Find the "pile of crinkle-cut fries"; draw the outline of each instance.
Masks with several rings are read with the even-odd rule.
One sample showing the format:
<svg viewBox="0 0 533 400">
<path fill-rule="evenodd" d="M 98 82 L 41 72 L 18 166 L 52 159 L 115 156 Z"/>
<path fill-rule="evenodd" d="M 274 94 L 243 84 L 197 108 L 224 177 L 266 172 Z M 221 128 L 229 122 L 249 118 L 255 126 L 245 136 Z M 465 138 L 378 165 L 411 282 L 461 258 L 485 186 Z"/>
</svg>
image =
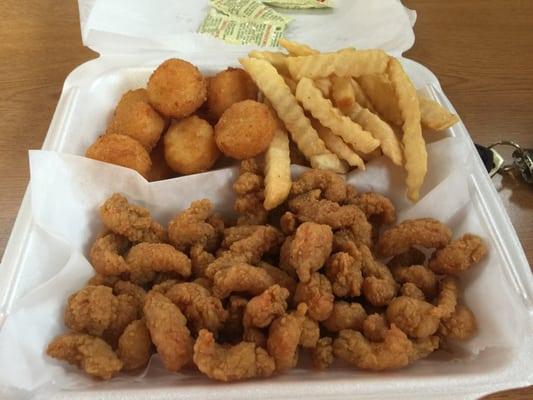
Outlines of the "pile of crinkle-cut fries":
<svg viewBox="0 0 533 400">
<path fill-rule="evenodd" d="M 361 50 L 349 48 L 329 53 L 321 53 L 305 45 L 282 39 L 279 44 L 289 52 L 252 51 L 247 58 L 240 59 L 240 63 L 250 75 L 282 121 L 300 150 L 314 168 L 326 169 L 345 174 L 350 167 L 365 168 L 365 162 L 382 153 L 398 166 L 403 166 L 406 171 L 407 197 L 416 202 L 427 171 L 427 153 L 421 127 L 439 131 L 446 129 L 459 121 L 457 117 L 432 100 L 418 95 L 414 86 L 398 60 L 379 49 Z M 279 137 L 284 132 L 277 132 L 278 140 L 273 141 L 266 157 L 267 169 L 276 168 L 269 156 L 276 153 L 276 144 L 285 145 L 286 141 Z M 271 198 L 275 204 L 282 201 L 282 193 L 268 193 L 270 189 L 288 187 L 277 182 L 273 185 L 266 184 L 265 198 Z M 274 178 L 276 174 L 267 172 L 266 176 Z"/>
</svg>

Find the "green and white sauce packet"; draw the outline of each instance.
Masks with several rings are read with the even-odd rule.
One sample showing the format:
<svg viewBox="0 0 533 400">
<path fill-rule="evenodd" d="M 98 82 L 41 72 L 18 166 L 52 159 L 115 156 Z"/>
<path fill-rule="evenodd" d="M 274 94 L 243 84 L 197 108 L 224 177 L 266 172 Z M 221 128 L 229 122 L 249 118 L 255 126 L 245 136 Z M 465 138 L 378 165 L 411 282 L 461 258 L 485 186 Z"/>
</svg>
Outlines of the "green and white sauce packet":
<svg viewBox="0 0 533 400">
<path fill-rule="evenodd" d="M 263 47 L 273 47 L 277 46 L 279 39 L 283 37 L 286 26 L 284 23 L 275 23 L 266 21 L 247 19 L 231 15 L 229 16 L 220 12 L 211 7 L 207 16 L 200 27 L 199 32 L 209 34 L 231 44 L 250 44 Z"/>
<path fill-rule="evenodd" d="M 275 7 L 291 9 L 299 9 L 322 8 L 330 8 L 334 7 L 333 0 L 260 0 L 265 4 L 267 4 Z"/>
</svg>

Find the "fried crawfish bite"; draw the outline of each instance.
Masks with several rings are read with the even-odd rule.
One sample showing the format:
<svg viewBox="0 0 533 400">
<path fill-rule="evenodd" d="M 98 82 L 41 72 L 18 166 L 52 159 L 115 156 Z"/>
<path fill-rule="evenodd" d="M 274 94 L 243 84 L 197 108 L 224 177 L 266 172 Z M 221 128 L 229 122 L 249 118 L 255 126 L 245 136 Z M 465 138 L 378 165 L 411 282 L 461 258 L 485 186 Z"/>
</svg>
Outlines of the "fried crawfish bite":
<svg viewBox="0 0 533 400">
<path fill-rule="evenodd" d="M 46 352 L 49 356 L 57 359 L 64 360 L 81 368 L 88 374 L 97 378 L 106 380 L 110 379 L 122 369 L 123 363 L 117 356 L 106 342 L 100 338 L 85 334 L 70 333 L 58 336 L 49 344 Z"/>
<path fill-rule="evenodd" d="M 306 304 L 299 304 L 296 310 L 290 313 L 275 319 L 270 326 L 267 344 L 268 353 L 274 358 L 277 372 L 292 368 L 297 364 L 298 358 L 298 348 L 307 310 Z"/>
<path fill-rule="evenodd" d="M 128 325 L 120 337 L 118 341 L 117 355 L 122 362 L 124 370 L 134 370 L 143 367 L 147 365 L 151 355 L 152 343 L 149 330 L 147 328 L 144 320 L 135 320 Z"/>
<path fill-rule="evenodd" d="M 468 269 L 473 265 L 479 262 L 487 253 L 487 249 L 481 238 L 475 235 L 470 234 L 466 234 L 459 239 L 452 242 L 445 247 L 435 252 L 429 262 L 429 268 L 436 273 L 441 274 L 456 274 Z"/>
<path fill-rule="evenodd" d="M 170 222 L 168 228 L 169 241 L 177 248 L 183 251 L 187 250 L 193 245 L 199 243 L 203 245 L 208 251 L 214 249 L 216 246 L 218 238 L 217 230 L 207 221 L 213 214 L 213 205 L 208 199 L 193 201 L 189 208 L 176 215 Z"/>
<path fill-rule="evenodd" d="M 188 282 L 178 283 L 172 286 L 166 291 L 165 296 L 168 298 L 177 306 L 187 319 L 189 327 L 195 333 L 204 328 L 216 333 L 222 326 L 228 315 L 227 311 L 223 307 L 219 299 L 211 295 L 210 291 L 197 283 Z"/>
<path fill-rule="evenodd" d="M 139 243 L 131 248 L 126 257 L 126 261 L 130 268 L 130 279 L 134 282 L 142 284 L 153 280 L 156 272 L 163 272 L 175 274 L 186 278 L 191 275 L 191 261 L 186 255 L 169 244 L 159 243 Z"/>
<path fill-rule="evenodd" d="M 123 256 L 124 254 L 129 247 L 130 243 L 125 237 L 113 233 L 109 233 L 96 239 L 91 248 L 89 256 L 92 265 L 97 273 L 105 276 L 114 275 L 119 275 L 130 270 Z"/>
<path fill-rule="evenodd" d="M 395 256 L 407 251 L 412 247 L 416 245 L 431 249 L 434 248 L 441 248 L 447 245 L 450 241 L 452 234 L 450 228 L 435 219 L 427 218 L 419 219 L 407 220 L 385 231 L 380 237 L 376 246 L 378 254 L 383 257 Z"/>
<path fill-rule="evenodd" d="M 151 290 L 146 297 L 144 308 L 144 312 L 146 320 L 146 325 L 150 333 L 150 336 L 166 368 L 170 371 L 174 372 L 178 371 L 192 359 L 192 353 L 193 341 L 186 325 L 186 319 L 178 307 L 162 294 Z"/>
<path fill-rule="evenodd" d="M 329 280 L 331 281 L 334 294 L 339 297 L 347 297 L 345 296 L 355 297 L 359 296 L 361 292 L 363 280 L 362 271 L 362 263 L 360 258 L 353 258 L 350 254 L 343 252 L 339 252 L 332 255 L 327 261 L 325 269 L 325 273 Z"/>
<path fill-rule="evenodd" d="M 323 321 L 327 319 L 332 312 L 334 303 L 334 297 L 331 284 L 327 278 L 323 275 L 318 273 L 313 273 L 309 281 L 307 282 L 299 282 L 297 286 L 293 301 L 294 304 L 305 303 L 308 308 L 308 315 L 317 321 Z"/>
<path fill-rule="evenodd" d="M 217 344 L 212 333 L 202 328 L 199 333 L 198 337 L 194 345 L 194 351 L 193 360 L 199 370 L 211 378 L 226 382 L 253 378 L 256 377 L 267 377 L 273 374 L 275 370 L 275 366 L 274 359 L 268 354 L 266 350 L 250 342 L 241 342 L 235 346 L 221 345 Z"/>
<path fill-rule="evenodd" d="M 342 202 L 346 199 L 347 193 L 346 184 L 343 178 L 331 171 L 313 169 L 303 173 L 293 184 L 291 190 L 291 195 L 300 195 L 315 189 L 320 189 L 323 197 L 328 200 L 336 202 Z"/>
<path fill-rule="evenodd" d="M 305 222 L 299 226 L 290 245 L 289 256 L 289 261 L 291 265 L 296 271 L 300 280 L 306 282 L 311 278 L 311 274 L 317 271 L 324 265 L 332 250 L 333 233 L 330 227 L 326 225 L 322 225 L 311 222 Z"/>
<path fill-rule="evenodd" d="M 142 207 L 130 204 L 123 195 L 116 193 L 109 197 L 100 208 L 100 216 L 104 225 L 109 229 L 114 232 L 125 237 L 132 242 L 150 242 L 155 243 L 164 241 L 166 234 L 162 226 L 152 219 L 148 210 Z"/>
</svg>

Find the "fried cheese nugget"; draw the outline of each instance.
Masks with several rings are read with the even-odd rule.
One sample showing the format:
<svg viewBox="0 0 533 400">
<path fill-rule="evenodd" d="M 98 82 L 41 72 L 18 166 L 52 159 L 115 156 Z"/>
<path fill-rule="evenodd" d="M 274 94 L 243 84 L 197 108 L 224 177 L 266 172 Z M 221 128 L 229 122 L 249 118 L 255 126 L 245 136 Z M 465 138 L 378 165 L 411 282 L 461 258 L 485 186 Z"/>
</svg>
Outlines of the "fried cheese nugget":
<svg viewBox="0 0 533 400">
<path fill-rule="evenodd" d="M 137 141 L 126 135 L 114 134 L 100 136 L 86 151 L 85 156 L 92 159 L 129 168 L 135 170 L 145 178 L 148 176 L 151 166 L 151 160 L 149 154 L 143 146 Z"/>
<path fill-rule="evenodd" d="M 459 239 L 452 242 L 445 247 L 436 251 L 433 255 L 429 262 L 429 268 L 436 273 L 441 274 L 456 274 L 466 270 L 481 260 L 487 252 L 487 249 L 481 238 L 472 234 L 465 234 Z"/>
<path fill-rule="evenodd" d="M 217 146 L 226 156 L 241 160 L 254 157 L 266 151 L 275 134 L 277 127 L 276 119 L 272 114 L 268 106 L 253 100 L 244 100 L 230 106 L 221 116 L 215 127 L 215 138 Z"/>
<path fill-rule="evenodd" d="M 123 369 L 127 371 L 141 368 L 147 365 L 151 355 L 152 344 L 149 331 L 146 326 L 145 322 L 142 320 L 135 320 L 128 325 L 118 340 L 118 344 L 117 355 L 123 364 Z"/>
<path fill-rule="evenodd" d="M 122 369 L 123 364 L 107 343 L 101 339 L 90 335 L 72 333 L 58 336 L 49 344 L 46 351 L 49 356 L 60 360 L 64 360 L 71 364 L 76 365 L 90 375 L 100 379 L 106 380 L 110 379 Z"/>
<path fill-rule="evenodd" d="M 210 115 L 217 121 L 224 112 L 232 105 L 241 101 L 248 100 L 257 100 L 258 88 L 250 77 L 247 72 L 242 69 L 230 67 L 223 71 L 218 72 L 215 76 L 209 78 L 207 93 L 207 105 Z"/>
<path fill-rule="evenodd" d="M 390 323 L 395 325 L 409 336 L 415 338 L 424 338 L 433 335 L 438 329 L 440 320 L 435 312 L 435 308 L 432 304 L 413 298 L 403 296 L 399 296 L 392 300 L 388 306 L 386 312 L 387 319 Z"/>
<path fill-rule="evenodd" d="M 322 370 L 329 368 L 334 361 L 333 348 L 333 339 L 329 337 L 323 337 L 318 340 L 315 348 L 311 351 L 312 362 L 313 368 L 317 369 Z"/>
<path fill-rule="evenodd" d="M 267 377 L 273 374 L 275 370 L 275 366 L 274 359 L 262 348 L 251 342 L 242 342 L 234 346 L 222 345 L 217 344 L 212 333 L 202 328 L 194 345 L 194 352 L 193 359 L 198 369 L 210 378 L 226 382 L 253 378 L 256 377 Z"/>
<path fill-rule="evenodd" d="M 170 242 L 177 248 L 182 251 L 186 251 L 191 246 L 197 243 L 200 243 L 205 246 L 207 251 L 216 244 L 217 236 L 217 230 L 206 220 L 213 215 L 213 204 L 207 199 L 203 199 L 191 202 L 189 208 L 177 214 L 170 222 L 168 226 L 168 234 Z"/>
<path fill-rule="evenodd" d="M 166 120 L 154 110 L 148 101 L 147 91 L 142 88 L 126 92 L 121 98 L 115 109 L 114 113 L 105 134 L 119 134 L 128 136 L 136 140 L 149 152 L 155 147 L 166 125 Z"/>
<path fill-rule="evenodd" d="M 344 252 L 339 252 L 332 255 L 327 261 L 325 269 L 325 273 L 329 280 L 331 281 L 334 294 L 339 297 L 347 297 L 345 296 L 355 297 L 360 296 L 362 287 L 363 280 L 361 263 L 361 259 L 356 259 L 349 254 Z"/>
<path fill-rule="evenodd" d="M 247 303 L 243 317 L 243 323 L 245 328 L 251 327 L 264 328 L 268 326 L 272 321 L 274 319 L 285 314 L 287 307 L 287 299 L 289 296 L 289 291 L 286 289 L 276 284 L 267 289 L 259 295 L 254 297 Z"/>
<path fill-rule="evenodd" d="M 361 304 L 357 303 L 350 303 L 343 301 L 335 301 L 332 312 L 328 318 L 322 322 L 322 326 L 331 332 L 338 332 L 344 329 L 351 329 L 359 331 L 362 329 L 363 323 L 367 317 L 367 313 Z"/>
<path fill-rule="evenodd" d="M 312 169 L 301 174 L 297 180 L 295 180 L 291 189 L 291 194 L 294 196 L 300 195 L 315 189 L 320 189 L 322 197 L 333 202 L 343 202 L 346 198 L 346 184 L 344 178 L 330 171 L 318 170 Z"/>
<path fill-rule="evenodd" d="M 220 153 L 215 141 L 214 131 L 211 125 L 206 121 L 195 115 L 176 121 L 172 122 L 169 128 L 163 137 L 164 145 L 164 155 L 167 164 L 174 172 L 185 175 L 198 173 L 207 171 L 212 168 L 219 157 Z"/>
<path fill-rule="evenodd" d="M 440 248 L 446 246 L 450 241 L 452 234 L 450 228 L 435 219 L 427 218 L 407 220 L 383 232 L 379 238 L 376 248 L 378 254 L 383 257 L 388 257 L 397 255 L 406 252 L 412 247 L 416 245 L 431 249 L 432 248 Z"/>
<path fill-rule="evenodd" d="M 270 326 L 267 344 L 268 353 L 275 359 L 276 371 L 280 372 L 292 368 L 296 366 L 298 359 L 298 355 L 297 351 L 305 319 L 307 308 L 306 304 L 299 304 L 296 310 L 290 313 L 275 319 Z"/>
<path fill-rule="evenodd" d="M 175 274 L 186 278 L 191 275 L 191 261 L 185 254 L 176 249 L 171 245 L 163 243 L 139 243 L 131 248 L 126 257 L 126 261 L 130 267 L 130 279 L 136 283 L 143 284 L 153 280 L 156 272 L 163 272 Z"/>
<path fill-rule="evenodd" d="M 116 233 L 124 236 L 133 242 L 150 242 L 155 243 L 164 241 L 165 237 L 165 232 L 162 226 L 153 220 L 150 215 L 149 211 L 145 208 L 131 204 L 128 201 L 123 195 L 116 193 L 109 197 L 100 208 L 100 216 L 103 223 L 107 228 Z"/>
<path fill-rule="evenodd" d="M 147 327 L 152 341 L 156 347 L 165 367 L 172 372 L 177 372 L 185 365 L 191 361 L 192 355 L 193 341 L 186 325 L 186 319 L 183 315 L 178 307 L 162 294 L 157 292 L 152 291 L 147 294 L 144 309 Z"/>
<path fill-rule="evenodd" d="M 289 252 L 289 261 L 291 265 L 296 271 L 301 281 L 306 283 L 310 279 L 312 274 L 318 270 L 324 265 L 330 254 L 332 249 L 333 234 L 331 228 L 327 225 L 322 225 L 311 222 L 303 222 L 297 229 L 291 244 Z"/>
<path fill-rule="evenodd" d="M 124 237 L 113 233 L 109 233 L 96 239 L 91 248 L 89 256 L 92 265 L 97 273 L 105 276 L 114 275 L 119 275 L 129 270 L 129 267 L 123 257 L 123 255 L 129 247 L 129 241 Z"/>
<path fill-rule="evenodd" d="M 197 283 L 189 282 L 175 284 L 166 291 L 165 296 L 171 300 L 180 310 L 184 314 L 193 333 L 199 332 L 202 329 L 207 329 L 216 334 L 221 328 L 228 315 L 227 311 L 223 307 L 219 299 L 211 295 L 210 291 Z"/>
<path fill-rule="evenodd" d="M 452 315 L 442 320 L 438 332 L 448 339 L 465 341 L 469 339 L 475 335 L 477 330 L 477 325 L 475 317 L 471 310 L 463 304 L 458 304 L 455 309 Z"/>
<path fill-rule="evenodd" d="M 293 300 L 294 304 L 305 303 L 308 309 L 308 315 L 317 321 L 325 321 L 331 314 L 334 307 L 334 297 L 331 284 L 327 278 L 323 275 L 315 272 L 311 276 L 309 281 L 305 282 L 299 282 L 296 289 Z"/>
<path fill-rule="evenodd" d="M 191 114 L 199 108 L 206 99 L 207 95 L 207 83 L 205 79 L 196 67 L 187 61 L 179 59 L 168 59 L 158 66 L 149 79 L 147 86 L 147 91 L 149 103 L 159 112 L 165 116 L 171 118 L 182 118 Z"/>
<path fill-rule="evenodd" d="M 264 269 L 252 266 L 248 264 L 240 263 L 229 267 L 216 272 L 213 279 L 213 294 L 220 299 L 228 297 L 232 292 L 243 292 L 253 296 L 258 295 L 276 283 L 274 280 Z"/>
</svg>

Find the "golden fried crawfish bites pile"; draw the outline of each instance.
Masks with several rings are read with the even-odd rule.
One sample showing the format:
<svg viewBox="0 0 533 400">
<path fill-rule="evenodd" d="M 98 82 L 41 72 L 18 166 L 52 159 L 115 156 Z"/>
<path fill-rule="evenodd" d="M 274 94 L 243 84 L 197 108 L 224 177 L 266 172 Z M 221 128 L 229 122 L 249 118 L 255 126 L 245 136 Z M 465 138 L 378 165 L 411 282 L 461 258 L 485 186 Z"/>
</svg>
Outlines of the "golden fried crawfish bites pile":
<svg viewBox="0 0 533 400">
<path fill-rule="evenodd" d="M 469 340 L 477 331 L 475 315 L 462 301 L 458 275 L 478 262 L 487 251 L 481 238 L 469 233 L 452 242 L 452 231 L 441 222 L 431 219 L 406 220 L 394 226 L 396 212 L 390 199 L 375 193 L 359 193 L 338 176 L 327 171 L 309 170 L 295 180 L 288 200 L 275 212 L 269 213 L 262 205 L 264 182 L 259 160 L 248 159 L 241 162 L 240 174 L 233 186 L 237 195 L 235 205 L 236 219 L 230 224 L 215 213 L 213 204 L 207 199 L 195 201 L 170 220 L 167 231 L 151 217 L 147 209 L 130 203 L 123 195 L 115 194 L 105 201 L 100 210 L 100 216 L 107 230 L 96 238 L 89 255 L 96 273 L 86 286 L 69 296 L 64 315 L 65 324 L 72 332 L 55 338 L 47 349 L 49 355 L 76 365 L 97 378 L 109 379 L 122 370 L 127 371 L 146 367 L 153 352 L 157 352 L 166 368 L 174 373 L 192 365 L 212 379 L 230 381 L 270 376 L 297 367 L 300 352 L 308 352 L 314 368 L 326 369 L 338 358 L 360 369 L 378 371 L 403 367 L 436 351 L 448 341 Z"/>
</svg>

